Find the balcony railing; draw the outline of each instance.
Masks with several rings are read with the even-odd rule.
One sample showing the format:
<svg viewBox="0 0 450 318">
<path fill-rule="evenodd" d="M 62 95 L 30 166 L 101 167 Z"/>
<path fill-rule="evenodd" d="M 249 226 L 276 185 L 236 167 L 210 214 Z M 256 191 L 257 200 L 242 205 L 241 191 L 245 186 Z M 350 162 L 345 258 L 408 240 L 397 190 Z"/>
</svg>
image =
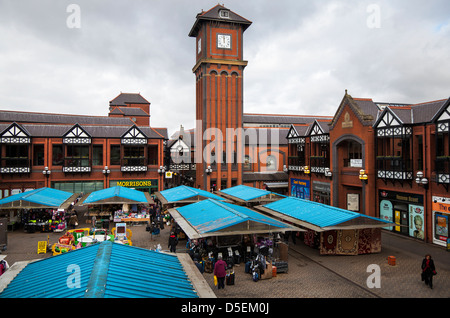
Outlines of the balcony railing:
<svg viewBox="0 0 450 318">
<path fill-rule="evenodd" d="M 0 173 L 30 173 L 31 161 L 29 158 L 24 158 L 21 157 L 17 158 L 2 158 L 1 161 Z"/>
<path fill-rule="evenodd" d="M 384 179 L 407 180 L 413 180 L 413 161 L 410 159 L 405 159 L 401 157 L 391 156 L 387 156 L 383 157 L 376 157 L 377 177 Z"/>
<path fill-rule="evenodd" d="M 64 158 L 63 172 L 68 173 L 78 173 L 91 172 L 91 168 L 92 164 L 91 159 L 87 158 Z"/>
<path fill-rule="evenodd" d="M 304 167 L 306 164 L 305 159 L 300 157 L 297 157 L 292 156 L 288 157 L 288 170 L 293 171 L 303 171 Z"/>
<path fill-rule="evenodd" d="M 121 159 L 121 171 L 124 172 L 144 172 L 148 170 L 147 163 L 147 159 L 144 157 L 140 157 L 136 158 L 125 158 Z"/>
<path fill-rule="evenodd" d="M 320 156 L 311 156 L 310 159 L 310 164 L 311 168 L 310 169 L 312 173 L 325 173 L 325 168 L 329 168 L 330 165 L 329 158 L 324 157 Z"/>
<path fill-rule="evenodd" d="M 436 181 L 438 183 L 443 183 L 447 184 L 450 183 L 450 156 L 438 156 L 435 161 Z"/>
</svg>

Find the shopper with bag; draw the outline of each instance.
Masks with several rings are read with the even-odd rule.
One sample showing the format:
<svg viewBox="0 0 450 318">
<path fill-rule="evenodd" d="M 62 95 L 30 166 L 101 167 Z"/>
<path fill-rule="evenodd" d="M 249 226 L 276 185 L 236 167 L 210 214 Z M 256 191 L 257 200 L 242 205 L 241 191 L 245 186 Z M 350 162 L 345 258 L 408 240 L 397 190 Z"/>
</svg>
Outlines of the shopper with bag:
<svg viewBox="0 0 450 318">
<path fill-rule="evenodd" d="M 432 283 L 433 276 L 437 274 L 435 268 L 434 262 L 430 254 L 427 254 L 424 259 L 423 258 L 421 269 L 422 267 L 422 281 L 432 289 L 433 287 L 433 281 Z"/>
<path fill-rule="evenodd" d="M 218 260 L 216 263 L 214 267 L 214 274 L 217 278 L 218 289 L 224 289 L 225 287 L 225 283 L 224 285 L 226 274 L 226 270 L 227 266 L 226 262 L 222 260 L 222 256 L 220 255 L 218 256 Z"/>
</svg>

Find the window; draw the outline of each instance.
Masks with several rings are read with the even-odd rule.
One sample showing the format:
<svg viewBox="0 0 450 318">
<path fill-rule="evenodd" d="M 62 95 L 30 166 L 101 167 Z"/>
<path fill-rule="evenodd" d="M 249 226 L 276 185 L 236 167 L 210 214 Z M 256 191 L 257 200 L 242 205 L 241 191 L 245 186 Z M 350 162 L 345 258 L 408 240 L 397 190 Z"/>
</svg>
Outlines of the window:
<svg viewBox="0 0 450 318">
<path fill-rule="evenodd" d="M 94 145 L 93 148 L 93 165 L 96 166 L 103 166 L 103 145 Z"/>
<path fill-rule="evenodd" d="M 157 165 L 158 163 L 158 146 L 156 145 L 150 145 L 148 148 L 148 164 L 151 165 Z"/>
<path fill-rule="evenodd" d="M 145 156 L 144 152 L 145 150 L 143 146 L 124 146 L 124 162 L 121 164 L 124 166 L 142 166 L 146 165 L 145 160 Z"/>
<path fill-rule="evenodd" d="M 90 165 L 89 154 L 89 146 L 85 145 L 79 145 L 76 144 L 72 145 L 67 145 L 66 148 L 67 153 L 66 154 L 66 162 L 65 166 L 72 167 L 89 167 Z"/>
<path fill-rule="evenodd" d="M 362 166 L 362 149 L 361 144 L 355 141 L 353 141 L 349 140 L 348 142 L 347 140 L 347 160 L 345 160 L 345 166 L 348 167 L 356 167 L 361 168 Z"/>
<path fill-rule="evenodd" d="M 111 145 L 110 152 L 110 165 L 120 165 L 120 145 Z"/>
<path fill-rule="evenodd" d="M 44 145 L 42 144 L 37 144 L 33 145 L 33 165 L 38 166 L 43 166 L 44 164 Z"/>
<path fill-rule="evenodd" d="M 5 156 L 2 161 L 2 166 L 9 167 L 22 167 L 29 166 L 28 149 L 28 145 L 24 144 L 5 144 Z"/>
<path fill-rule="evenodd" d="M 61 144 L 57 144 L 52 146 L 52 164 L 55 165 L 59 166 L 63 165 L 64 160 L 63 151 L 63 145 Z"/>
</svg>

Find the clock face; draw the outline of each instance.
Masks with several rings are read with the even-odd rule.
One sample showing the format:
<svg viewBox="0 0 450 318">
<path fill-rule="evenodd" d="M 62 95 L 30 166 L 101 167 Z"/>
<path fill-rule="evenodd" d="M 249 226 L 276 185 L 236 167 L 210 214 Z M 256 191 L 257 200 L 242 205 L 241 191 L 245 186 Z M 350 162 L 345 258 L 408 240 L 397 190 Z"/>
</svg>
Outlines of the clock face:
<svg viewBox="0 0 450 318">
<path fill-rule="evenodd" d="M 231 49 L 231 35 L 227 34 L 218 34 L 217 37 L 217 47 L 220 48 Z"/>
</svg>

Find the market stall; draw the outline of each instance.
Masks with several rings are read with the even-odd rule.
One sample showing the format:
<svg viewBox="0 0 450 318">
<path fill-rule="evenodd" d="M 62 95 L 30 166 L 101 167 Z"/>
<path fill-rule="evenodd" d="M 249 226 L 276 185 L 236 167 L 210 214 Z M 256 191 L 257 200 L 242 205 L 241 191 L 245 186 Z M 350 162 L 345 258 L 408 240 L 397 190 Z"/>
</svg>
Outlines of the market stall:
<svg viewBox="0 0 450 318">
<path fill-rule="evenodd" d="M 392 223 L 381 219 L 342 209 L 316 202 L 305 200 L 294 197 L 287 197 L 287 198 L 261 206 L 255 207 L 260 211 L 277 219 L 292 223 L 306 230 L 304 233 L 304 241 L 306 245 L 319 249 L 321 255 L 357 255 L 362 254 L 377 253 L 381 251 L 381 228 L 392 225 Z"/>
<path fill-rule="evenodd" d="M 185 205 L 201 201 L 207 199 L 213 199 L 226 202 L 229 201 L 224 198 L 213 193 L 203 190 L 183 185 L 158 192 L 155 193 L 156 197 L 158 198 L 161 203 L 163 208 L 168 208 Z"/>
<path fill-rule="evenodd" d="M 246 207 L 218 201 L 210 198 L 190 205 L 169 209 L 169 212 L 177 224 L 188 237 L 187 246 L 192 258 L 204 262 L 206 270 L 211 270 L 220 254 L 230 267 L 237 263 L 259 262 L 258 260 L 264 259 L 263 265 L 266 269 L 266 260 L 270 267 L 273 261 L 280 261 L 280 254 L 279 247 L 282 243 L 279 234 L 288 231 L 302 231 L 301 229 L 270 217 Z"/>
<path fill-rule="evenodd" d="M 149 214 L 149 206 L 155 204 L 149 193 L 123 187 L 117 186 L 93 192 L 82 198 L 78 204 L 82 206 L 88 206 L 88 210 L 85 216 L 89 219 L 95 220 L 96 224 L 92 224 L 92 227 L 109 227 L 109 221 L 113 220 L 115 222 L 143 222 L 147 223 L 150 221 Z"/>
<path fill-rule="evenodd" d="M 217 194 L 227 199 L 237 203 L 237 204 L 251 206 L 265 204 L 279 200 L 286 197 L 286 196 L 273 192 L 244 185 L 239 185 L 237 186 L 218 191 L 217 190 Z"/>
<path fill-rule="evenodd" d="M 34 190 L 25 192 L 10 196 L 0 200 L 0 210 L 4 211 L 9 210 L 9 220 L 19 221 L 24 227 L 24 231 L 33 233 L 37 231 L 46 232 L 61 232 L 65 230 L 67 226 L 66 221 L 67 213 L 78 196 L 78 194 L 63 191 L 50 188 L 41 188 Z"/>
</svg>

